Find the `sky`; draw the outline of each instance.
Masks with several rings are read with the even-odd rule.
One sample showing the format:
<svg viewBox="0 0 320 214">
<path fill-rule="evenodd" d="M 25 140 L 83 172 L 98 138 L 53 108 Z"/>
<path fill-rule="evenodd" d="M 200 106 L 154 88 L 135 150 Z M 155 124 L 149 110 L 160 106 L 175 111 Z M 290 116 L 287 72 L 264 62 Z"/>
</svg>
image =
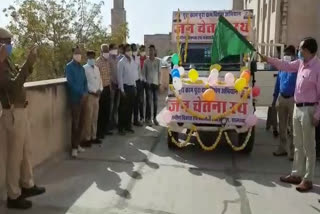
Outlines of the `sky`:
<svg viewBox="0 0 320 214">
<path fill-rule="evenodd" d="M 129 25 L 129 29 L 130 33 L 129 42 L 143 44 L 145 34 L 168 34 L 171 30 L 172 12 L 178 9 L 182 10 L 227 10 L 232 9 L 232 0 L 124 0 L 125 7 L 127 14 L 127 21 Z M 105 4 L 102 11 L 103 19 L 103 24 L 110 27 L 111 21 L 111 9 L 113 6 L 113 0 L 104 0 Z M 4 16 L 2 9 L 5 8 L 14 3 L 14 0 L 1 0 L 0 11 L 0 26 L 2 27 L 8 25 L 9 19 Z M 88 0 L 94 2 L 99 2 L 99 0 Z"/>
</svg>

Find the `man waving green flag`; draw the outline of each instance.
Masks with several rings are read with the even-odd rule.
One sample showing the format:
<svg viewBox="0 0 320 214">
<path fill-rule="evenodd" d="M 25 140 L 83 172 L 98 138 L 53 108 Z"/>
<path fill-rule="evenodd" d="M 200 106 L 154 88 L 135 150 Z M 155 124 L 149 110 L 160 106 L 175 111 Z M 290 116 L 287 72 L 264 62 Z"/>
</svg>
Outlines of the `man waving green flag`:
<svg viewBox="0 0 320 214">
<path fill-rule="evenodd" d="M 246 53 L 250 53 L 256 49 L 235 29 L 233 25 L 226 20 L 222 15 L 221 17 L 220 15 L 218 24 L 213 38 L 212 51 L 211 61 L 213 65 L 214 64 L 217 63 L 227 56 L 238 55 Z"/>
</svg>

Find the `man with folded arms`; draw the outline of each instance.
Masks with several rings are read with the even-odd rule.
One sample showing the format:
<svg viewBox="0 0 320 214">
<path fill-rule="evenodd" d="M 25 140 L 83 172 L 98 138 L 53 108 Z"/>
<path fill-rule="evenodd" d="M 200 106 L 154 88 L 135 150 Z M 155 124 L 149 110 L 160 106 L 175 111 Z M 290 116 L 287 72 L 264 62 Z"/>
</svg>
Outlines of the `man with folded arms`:
<svg viewBox="0 0 320 214">
<path fill-rule="evenodd" d="M 295 151 L 294 154 L 294 159 L 292 171 L 290 175 L 281 177 L 280 180 L 283 182 L 299 185 L 295 188 L 301 192 L 306 192 L 312 189 L 313 185 L 312 183 L 314 176 L 316 158 L 315 141 L 315 127 L 319 125 L 320 111 L 320 107 L 319 103 L 320 95 L 320 60 L 316 55 L 318 48 L 316 40 L 310 37 L 302 40 L 299 49 L 299 59 L 292 62 L 286 62 L 278 59 L 262 56 L 262 59 L 276 67 L 280 70 L 290 72 L 297 72 L 297 79 L 294 97 L 295 102 L 293 120 L 293 130 Z"/>
</svg>

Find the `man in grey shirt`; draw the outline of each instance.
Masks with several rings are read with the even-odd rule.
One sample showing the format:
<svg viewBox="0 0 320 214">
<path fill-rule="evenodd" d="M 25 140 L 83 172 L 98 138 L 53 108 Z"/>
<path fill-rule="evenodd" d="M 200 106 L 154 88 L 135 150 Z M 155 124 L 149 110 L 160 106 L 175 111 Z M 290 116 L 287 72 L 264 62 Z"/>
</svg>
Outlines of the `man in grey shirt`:
<svg viewBox="0 0 320 214">
<path fill-rule="evenodd" d="M 158 96 L 160 85 L 160 71 L 161 67 L 160 63 L 160 59 L 156 58 L 156 49 L 154 45 L 150 45 L 149 48 L 149 58 L 145 60 L 145 61 L 142 74 L 143 73 L 145 75 L 147 92 L 146 101 L 147 99 L 146 110 L 146 121 L 148 125 L 152 125 L 151 120 L 151 99 L 153 102 L 153 121 L 154 125 L 158 126 L 159 124 L 157 120 L 156 121 L 158 102 Z"/>
<path fill-rule="evenodd" d="M 132 128 L 132 117 L 135 99 L 136 93 L 137 93 L 136 88 L 136 81 L 138 78 L 138 72 L 137 65 L 134 61 L 132 57 L 132 52 L 130 44 L 125 44 L 125 54 L 123 58 L 119 61 L 118 66 L 118 87 L 120 91 L 121 95 L 120 100 L 119 112 L 118 119 L 119 117 L 119 122 L 118 126 L 120 135 L 126 135 L 125 131 L 132 133 L 135 131 Z"/>
</svg>

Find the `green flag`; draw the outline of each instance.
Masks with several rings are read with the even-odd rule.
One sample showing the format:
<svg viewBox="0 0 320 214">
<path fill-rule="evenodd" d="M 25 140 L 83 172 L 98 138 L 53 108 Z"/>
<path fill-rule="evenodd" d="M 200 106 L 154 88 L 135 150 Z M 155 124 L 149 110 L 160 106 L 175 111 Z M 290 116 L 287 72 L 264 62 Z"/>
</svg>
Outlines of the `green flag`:
<svg viewBox="0 0 320 214">
<path fill-rule="evenodd" d="M 222 15 L 221 17 L 220 15 L 218 24 L 213 38 L 212 51 L 211 60 L 212 64 L 218 63 L 220 61 L 227 56 L 238 55 L 255 51 L 255 48 L 247 41 L 245 37 L 240 34 L 234 27 L 231 23 L 229 23 Z"/>
</svg>

